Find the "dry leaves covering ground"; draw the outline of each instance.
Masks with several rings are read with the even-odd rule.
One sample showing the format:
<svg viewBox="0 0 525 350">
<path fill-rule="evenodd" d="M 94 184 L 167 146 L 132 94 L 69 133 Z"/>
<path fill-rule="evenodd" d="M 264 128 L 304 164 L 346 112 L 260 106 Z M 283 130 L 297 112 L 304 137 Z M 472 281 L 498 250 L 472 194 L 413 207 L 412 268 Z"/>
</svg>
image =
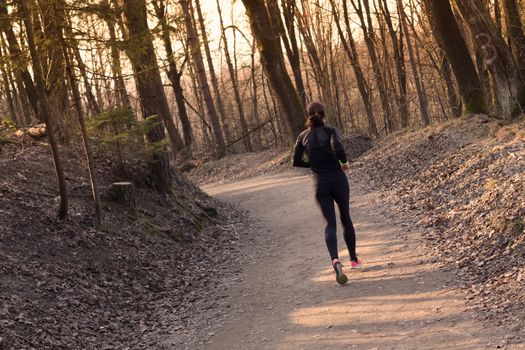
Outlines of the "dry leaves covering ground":
<svg viewBox="0 0 525 350">
<path fill-rule="evenodd" d="M 505 126 L 499 122 L 484 115 L 473 115 L 462 120 L 422 130 L 393 135 L 379 142 L 373 150 L 354 164 L 353 175 L 371 188 L 383 192 L 384 203 L 390 206 L 392 216 L 423 229 L 424 235 L 435 258 L 439 259 L 454 269 L 472 307 L 476 308 L 487 319 L 519 331 L 525 329 L 525 127 L 524 121 Z"/>
<path fill-rule="evenodd" d="M 62 223 L 55 218 L 58 205 L 56 181 L 47 145 L 30 141 L 27 145 L 2 144 L 0 153 L 0 349 L 122 349 L 156 348 L 173 348 L 174 344 L 166 343 L 167 336 L 187 327 L 200 312 L 207 312 L 215 298 L 209 296 L 216 288 L 216 279 L 229 276 L 229 264 L 238 256 L 238 237 L 245 225 L 240 211 L 211 199 L 179 175 L 175 175 L 175 189 L 172 194 L 162 195 L 149 188 L 136 186 L 137 211 L 132 212 L 104 196 L 104 223 L 100 230 L 92 227 L 90 190 L 79 152 L 63 149 L 67 179 L 70 193 L 70 218 Z M 98 178 L 104 193 L 112 181 L 121 180 L 111 172 L 112 164 L 103 159 L 97 159 Z M 128 172 L 140 184 L 145 177 L 141 166 L 128 164 Z M 185 333 L 175 338 L 180 342 L 193 335 Z"/>
</svg>

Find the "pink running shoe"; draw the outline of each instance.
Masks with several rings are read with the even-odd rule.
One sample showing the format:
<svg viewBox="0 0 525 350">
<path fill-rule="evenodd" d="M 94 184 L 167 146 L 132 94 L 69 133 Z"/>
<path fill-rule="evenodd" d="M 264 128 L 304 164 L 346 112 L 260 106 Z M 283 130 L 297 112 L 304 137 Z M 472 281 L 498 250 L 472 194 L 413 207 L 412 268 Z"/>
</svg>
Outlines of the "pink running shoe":
<svg viewBox="0 0 525 350">
<path fill-rule="evenodd" d="M 353 261 L 351 261 L 351 269 L 360 269 L 362 267 L 363 261 L 359 256 L 357 262 Z"/>
</svg>

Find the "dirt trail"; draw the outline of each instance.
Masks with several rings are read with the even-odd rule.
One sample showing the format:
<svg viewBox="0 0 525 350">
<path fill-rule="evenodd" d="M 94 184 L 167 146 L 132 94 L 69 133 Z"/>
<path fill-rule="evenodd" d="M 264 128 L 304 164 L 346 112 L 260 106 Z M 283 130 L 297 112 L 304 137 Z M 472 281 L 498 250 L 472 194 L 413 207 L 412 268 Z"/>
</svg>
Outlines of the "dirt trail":
<svg viewBox="0 0 525 350">
<path fill-rule="evenodd" d="M 477 322 L 474 315 L 465 311 L 461 293 L 451 287 L 450 275 L 426 257 L 423 244 L 415 233 L 386 220 L 373 194 L 363 194 L 351 184 L 351 212 L 358 236 L 358 254 L 364 258 L 366 268 L 361 271 L 348 271 L 350 281 L 346 286 L 336 285 L 324 243 L 322 218 L 313 201 L 310 176 L 297 172 L 289 172 L 280 175 L 266 176 L 231 184 L 204 186 L 205 191 L 224 200 L 240 203 L 265 222 L 267 227 L 254 242 L 253 251 L 260 251 L 249 260 L 243 279 L 231 291 L 233 306 L 224 327 L 216 334 L 210 334 L 206 349 L 477 349 L 524 349 L 522 345 L 508 345 L 508 336 L 501 330 Z M 340 253 L 344 263 L 348 261 L 348 253 L 343 246 L 342 234 L 338 233 Z"/>
</svg>

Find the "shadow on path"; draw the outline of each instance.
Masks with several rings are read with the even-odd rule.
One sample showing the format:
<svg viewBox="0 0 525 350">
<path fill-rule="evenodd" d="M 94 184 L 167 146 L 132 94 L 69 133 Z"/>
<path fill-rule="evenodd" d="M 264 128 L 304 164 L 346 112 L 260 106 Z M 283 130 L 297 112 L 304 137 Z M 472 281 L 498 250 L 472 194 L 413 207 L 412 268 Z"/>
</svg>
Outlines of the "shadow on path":
<svg viewBox="0 0 525 350">
<path fill-rule="evenodd" d="M 284 174 L 253 179 L 239 183 L 204 187 L 207 192 L 222 199 L 239 203 L 266 224 L 266 228 L 248 250 L 258 252 L 253 260 L 246 263 L 245 279 L 231 290 L 233 305 L 229 320 L 220 332 L 208 339 L 205 349 L 465 349 L 493 349 L 503 338 L 495 329 L 486 329 L 474 320 L 473 315 L 465 311 L 460 294 L 448 286 L 448 275 L 435 264 L 428 263 L 417 236 L 391 224 L 374 211 L 374 194 L 354 195 L 351 200 L 351 212 L 358 236 L 358 254 L 363 257 L 366 268 L 360 271 L 347 271 L 350 281 L 345 287 L 336 284 L 324 242 L 322 217 L 314 204 L 310 177 Z M 348 255 L 339 232 L 339 247 L 343 262 L 348 262 Z"/>
</svg>

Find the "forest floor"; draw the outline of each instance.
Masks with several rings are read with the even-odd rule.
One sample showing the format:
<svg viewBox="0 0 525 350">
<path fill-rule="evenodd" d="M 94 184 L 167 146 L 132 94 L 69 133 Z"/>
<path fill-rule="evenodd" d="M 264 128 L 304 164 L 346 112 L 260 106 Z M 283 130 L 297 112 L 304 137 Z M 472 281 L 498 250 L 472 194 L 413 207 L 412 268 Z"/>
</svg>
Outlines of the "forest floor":
<svg viewBox="0 0 525 350">
<path fill-rule="evenodd" d="M 234 262 L 239 253 L 239 238 L 253 226 L 246 218 L 246 213 L 235 206 L 215 200 L 203 193 L 183 176 L 174 170 L 174 190 L 163 194 L 148 186 L 147 168 L 137 162 L 127 163 L 125 172 L 115 172 L 115 163 L 100 155 L 96 157 L 97 176 L 103 197 L 103 224 L 98 228 L 94 228 L 90 188 L 80 152 L 73 147 L 61 149 L 69 191 L 70 217 L 62 222 L 56 218 L 59 201 L 54 170 L 48 147 L 45 142 L 4 138 L 0 148 L 0 349 L 12 350 L 31 349 L 176 349 L 179 342 L 187 343 L 194 338 L 195 322 L 209 315 L 216 301 L 207 297 L 219 287 L 214 281 L 236 275 Z M 113 201 L 109 189 L 112 182 L 130 180 L 135 184 L 135 210 Z M 161 345 L 168 335 L 176 335 L 177 342 Z"/>
<path fill-rule="evenodd" d="M 471 116 L 466 119 L 421 130 L 398 133 L 378 142 L 372 150 L 354 162 L 351 176 L 351 210 L 358 234 L 358 250 L 367 265 L 361 272 L 350 271 L 350 283 L 344 287 L 337 286 L 327 259 L 322 234 L 322 220 L 312 199 L 309 176 L 299 170 L 284 172 L 276 168 L 277 173 L 237 182 L 226 181 L 219 175 L 221 182 L 202 187 L 209 193 L 227 201 L 241 204 L 265 225 L 258 235 L 241 243 L 243 265 L 239 279 L 222 283 L 228 317 L 199 339 L 209 349 L 322 349 L 326 348 L 385 349 L 489 349 L 494 348 L 525 349 L 525 239 L 524 222 L 525 148 L 523 122 L 506 125 L 484 116 Z M 212 182 L 214 174 L 208 170 L 206 182 Z M 347 260 L 347 252 L 340 246 L 341 253 Z M 223 167 L 227 168 L 228 160 L 222 160 Z"/>
</svg>

